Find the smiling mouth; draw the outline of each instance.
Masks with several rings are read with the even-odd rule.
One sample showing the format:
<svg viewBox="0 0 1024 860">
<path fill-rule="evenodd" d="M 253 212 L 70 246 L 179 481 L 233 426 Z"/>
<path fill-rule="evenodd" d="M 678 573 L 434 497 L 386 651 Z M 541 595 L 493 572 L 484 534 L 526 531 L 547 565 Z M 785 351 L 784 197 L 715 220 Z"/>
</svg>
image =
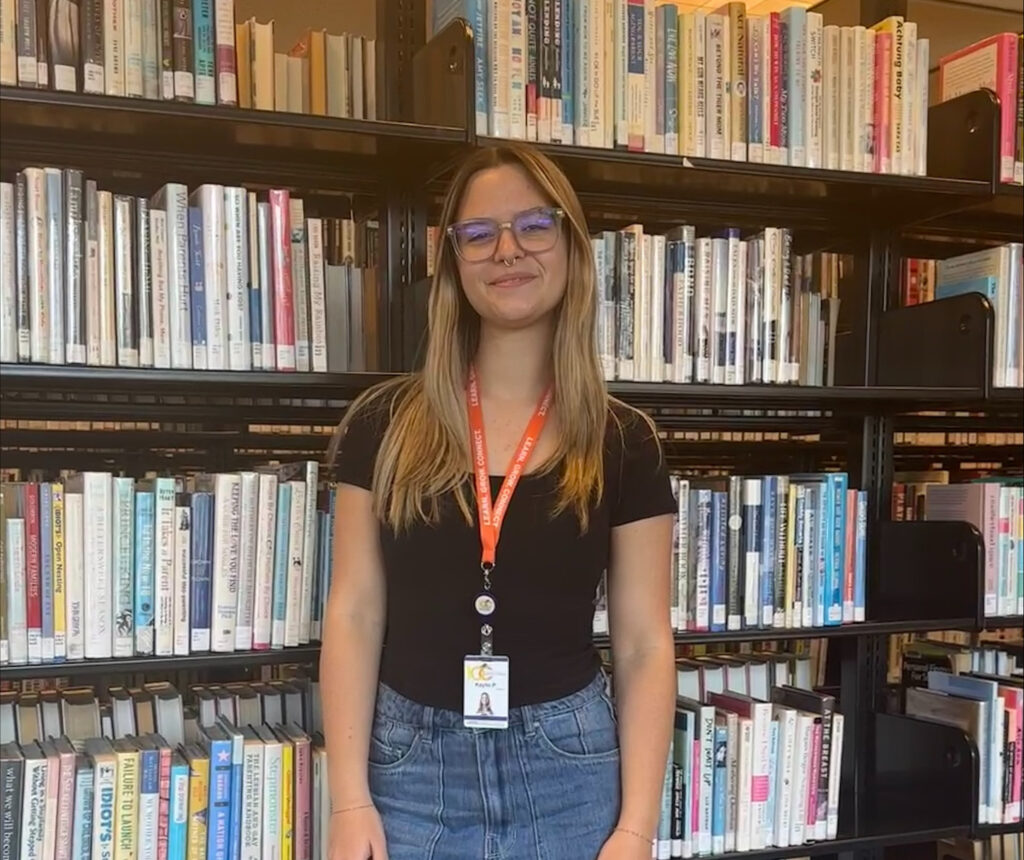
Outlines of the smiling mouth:
<svg viewBox="0 0 1024 860">
<path fill-rule="evenodd" d="M 489 282 L 491 287 L 508 288 L 520 286 L 528 282 L 533 280 L 536 276 L 528 274 L 523 273 L 519 274 L 511 274 L 500 277 Z"/>
</svg>

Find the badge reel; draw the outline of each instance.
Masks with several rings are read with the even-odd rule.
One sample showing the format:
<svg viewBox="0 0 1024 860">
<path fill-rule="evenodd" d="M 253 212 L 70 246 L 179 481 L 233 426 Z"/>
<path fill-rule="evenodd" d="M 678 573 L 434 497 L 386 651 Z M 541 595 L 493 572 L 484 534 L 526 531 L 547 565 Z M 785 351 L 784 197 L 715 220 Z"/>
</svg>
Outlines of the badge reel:
<svg viewBox="0 0 1024 860">
<path fill-rule="evenodd" d="M 508 657 L 493 655 L 493 629 L 489 621 L 496 608 L 496 602 L 489 590 L 489 569 L 485 568 L 485 590 L 474 599 L 474 607 L 481 620 L 481 654 L 466 656 L 464 660 L 464 726 L 470 728 L 506 729 L 508 725 L 509 665 Z"/>
</svg>

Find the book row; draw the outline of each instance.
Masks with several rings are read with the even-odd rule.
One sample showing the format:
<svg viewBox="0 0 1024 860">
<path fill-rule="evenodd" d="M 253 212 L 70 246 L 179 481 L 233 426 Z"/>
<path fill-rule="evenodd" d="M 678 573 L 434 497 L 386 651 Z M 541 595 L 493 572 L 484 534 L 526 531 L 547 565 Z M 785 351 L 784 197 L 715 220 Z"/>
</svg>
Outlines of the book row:
<svg viewBox="0 0 1024 860">
<path fill-rule="evenodd" d="M 148 198 L 103 189 L 76 168 L 28 167 L 0 186 L 0 357 L 2 361 L 208 370 L 351 371 L 379 369 L 375 226 L 359 230 L 353 217 L 308 217 L 304 201 L 283 188 L 258 193 L 241 187 L 207 184 L 191 189 L 180 183 L 167 183 Z"/>
<path fill-rule="evenodd" d="M 54 481 L 11 482 L 0 485 L 6 601 L 0 606 L 2 662 L 19 665 L 122 657 L 278 649 L 320 640 L 323 607 L 330 581 L 333 534 L 333 488 L 319 481 L 316 461 L 242 472 L 136 479 L 104 472 L 73 473 Z"/>
<path fill-rule="evenodd" d="M 993 385 L 999 387 L 1021 387 L 1024 383 L 1024 246 L 1019 241 L 943 259 L 909 258 L 904 261 L 901 288 L 902 304 L 910 306 L 969 292 L 981 293 L 990 303 L 994 312 Z"/>
<path fill-rule="evenodd" d="M 756 476 L 732 476 L 703 479 L 672 475 L 672 484 L 678 503 L 674 540 L 671 611 L 674 628 L 681 631 L 722 631 L 809 628 L 864 622 L 865 612 L 867 493 L 851 488 L 846 472 Z M 595 624 L 600 631 L 604 626 L 605 594 L 600 593 Z"/>
<path fill-rule="evenodd" d="M 474 32 L 475 123 L 479 135 L 795 166 L 913 175 L 926 175 L 930 40 L 918 36 L 917 23 L 894 15 L 870 27 L 825 25 L 822 14 L 797 5 L 766 14 L 751 14 L 742 0 L 696 10 L 650 0 L 451 0 L 434 4 L 434 32 L 461 14 Z"/>
<path fill-rule="evenodd" d="M 844 742 L 844 718 L 833 696 L 788 686 L 773 686 L 765 700 L 726 689 L 704 689 L 700 698 L 677 697 L 674 733 L 664 781 L 656 851 L 657 858 L 684 858 L 777 847 L 782 848 L 837 838 L 840 797 L 839 782 Z"/>
<path fill-rule="evenodd" d="M 891 519 L 896 520 L 954 520 L 972 523 L 981 534 L 984 545 L 984 615 L 989 616 L 1024 615 L 1024 482 L 1022 478 L 990 476 L 960 483 L 949 483 L 947 472 L 939 471 L 901 472 L 893 485 Z"/>
<path fill-rule="evenodd" d="M 908 687 L 904 693 L 904 712 L 908 715 L 955 725 L 967 733 L 977 746 L 979 790 L 978 819 L 980 823 L 1001 824 L 1021 821 L 1022 806 L 1022 744 L 1024 740 L 1024 678 L 1019 674 L 1006 676 L 973 672 L 961 674 L 930 668 L 924 684 Z"/>
<path fill-rule="evenodd" d="M 791 230 L 771 226 L 749 237 L 733 227 L 715 235 L 698 236 L 694 226 L 682 225 L 664 234 L 646 232 L 640 224 L 616 231 L 604 231 L 591 239 L 598 289 L 597 344 L 606 380 L 723 384 L 774 383 L 825 385 L 835 382 L 835 342 L 840 303 L 839 284 L 850 259 L 831 253 L 793 255 Z"/>
<path fill-rule="evenodd" d="M 325 749 L 322 734 L 309 734 L 292 722 L 238 726 L 220 716 L 178 745 L 156 733 L 71 740 L 65 737 L 0 746 L 0 778 L 4 845 L 16 846 L 15 855 L 31 860 L 54 856 L 54 849 L 71 858 L 141 857 L 168 860 L 191 858 L 258 860 L 267 857 L 312 860 L 326 858 L 330 801 Z"/>
<path fill-rule="evenodd" d="M 308 29 L 288 52 L 275 51 L 275 21 L 262 23 L 253 18 L 236 23 L 236 0 L 66 0 L 60 3 L 20 3 L 15 0 L 0 0 L 0 84 L 74 92 L 314 114 L 372 120 L 377 118 L 376 75 L 376 40 L 361 35 L 328 33 L 322 29 Z"/>
</svg>

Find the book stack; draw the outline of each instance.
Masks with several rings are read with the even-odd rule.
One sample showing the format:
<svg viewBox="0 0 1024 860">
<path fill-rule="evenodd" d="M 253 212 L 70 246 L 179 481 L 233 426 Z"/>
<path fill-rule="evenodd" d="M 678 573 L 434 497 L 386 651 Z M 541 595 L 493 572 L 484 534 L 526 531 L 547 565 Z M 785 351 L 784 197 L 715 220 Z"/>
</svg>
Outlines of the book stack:
<svg viewBox="0 0 1024 860">
<path fill-rule="evenodd" d="M 72 0 L 66 3 L 31 3 L 3 0 L 0 4 L 0 84 L 62 91 L 372 120 L 377 118 L 376 40 L 358 34 L 328 34 L 324 29 L 308 29 L 288 52 L 275 51 L 275 21 L 258 22 L 254 17 L 236 24 L 235 0 Z"/>
<path fill-rule="evenodd" d="M 172 181 L 146 197 L 104 189 L 76 168 L 27 167 L 0 186 L 0 361 L 206 370 L 327 371 L 375 370 L 380 369 L 375 224 L 357 226 L 349 211 L 344 218 L 309 216 L 303 199 L 284 188 L 258 192 L 212 182 L 193 188 Z"/>
<path fill-rule="evenodd" d="M 104 472 L 71 473 L 52 482 L 34 480 L 0 483 L 0 523 L 4 600 L 0 602 L 0 658 L 4 664 L 18 665 L 142 656 L 182 656 L 190 654 L 279 649 L 318 641 L 331 571 L 334 488 L 320 481 L 318 463 L 311 461 L 240 472 L 137 479 Z"/>
<path fill-rule="evenodd" d="M 866 493 L 850 487 L 846 472 L 783 475 L 739 476 L 701 479 L 672 475 L 672 486 L 679 505 L 675 525 L 671 614 L 673 627 L 679 631 L 782 630 L 834 626 L 865 621 L 866 529 L 868 510 Z M 602 586 L 594 622 L 596 633 L 608 633 L 606 597 Z"/>
<path fill-rule="evenodd" d="M 216 699 L 216 708 L 198 707 L 198 719 L 188 719 L 179 692 L 165 683 L 138 689 L 112 688 L 103 707 L 88 688 L 50 695 L 48 705 L 40 705 L 36 694 L 23 694 L 3 708 L 0 728 L 1 839 L 20 857 L 46 856 L 34 852 L 56 844 L 75 857 L 104 857 L 112 844 L 116 855 L 183 860 L 187 857 L 298 857 L 326 860 L 330 796 L 322 729 L 308 704 L 310 689 L 238 690 L 238 698 Z M 17 712 L 16 725 L 9 726 L 8 710 Z"/>
<path fill-rule="evenodd" d="M 838 837 L 839 787 L 844 741 L 844 721 L 833 696 L 788 685 L 773 685 L 765 698 L 705 683 L 696 697 L 678 696 L 673 738 L 664 783 L 656 854 L 657 858 L 683 858 L 771 848 L 786 848 Z"/>
<path fill-rule="evenodd" d="M 682 225 L 664 234 L 652 234 L 636 223 L 619 231 L 607 230 L 591 238 L 598 288 L 597 342 L 605 377 L 610 380 L 724 384 L 779 383 L 810 385 L 833 384 L 835 373 L 835 343 L 840 303 L 838 286 L 850 259 L 831 253 L 793 255 L 791 230 L 771 226 L 752 236 L 733 228 L 711 235 L 698 235 L 694 226 Z"/>
<path fill-rule="evenodd" d="M 474 33 L 475 117 L 477 135 L 760 163 L 909 175 L 926 175 L 929 94 L 929 39 L 918 37 L 917 24 L 898 15 L 869 26 L 825 25 L 821 14 L 796 5 L 768 14 L 749 14 L 743 0 L 695 11 L 652 0 L 452 0 L 433 4 L 435 33 L 457 16 L 465 17 Z"/>
</svg>

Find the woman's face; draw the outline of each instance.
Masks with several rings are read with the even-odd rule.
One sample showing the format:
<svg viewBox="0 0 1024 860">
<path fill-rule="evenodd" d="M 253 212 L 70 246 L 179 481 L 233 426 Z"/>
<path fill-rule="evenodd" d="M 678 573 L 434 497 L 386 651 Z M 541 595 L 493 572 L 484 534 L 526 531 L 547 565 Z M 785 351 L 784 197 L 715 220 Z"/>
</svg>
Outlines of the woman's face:
<svg viewBox="0 0 1024 860">
<path fill-rule="evenodd" d="M 568 247 L 561 219 L 524 169 L 517 165 L 502 165 L 477 172 L 469 182 L 456 216 L 454 241 L 461 250 L 456 257 L 462 288 L 471 305 L 486 323 L 503 328 L 523 328 L 533 325 L 553 312 L 565 293 L 567 277 Z M 489 219 L 499 225 L 512 222 L 516 227 L 503 227 L 478 219 Z"/>
</svg>

